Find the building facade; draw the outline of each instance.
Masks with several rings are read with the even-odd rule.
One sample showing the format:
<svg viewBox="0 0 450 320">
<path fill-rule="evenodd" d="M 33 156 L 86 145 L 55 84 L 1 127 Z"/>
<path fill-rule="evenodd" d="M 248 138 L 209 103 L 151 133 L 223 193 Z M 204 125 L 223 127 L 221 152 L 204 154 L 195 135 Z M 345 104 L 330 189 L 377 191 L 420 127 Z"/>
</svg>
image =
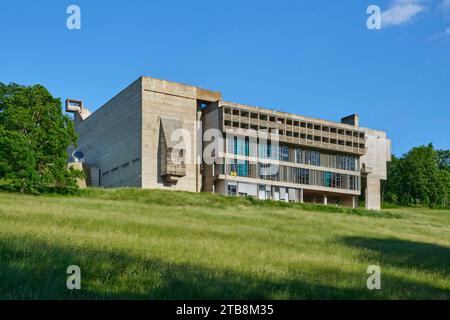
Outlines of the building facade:
<svg viewBox="0 0 450 320">
<path fill-rule="evenodd" d="M 356 207 L 359 195 L 365 194 L 366 209 L 380 209 L 380 180 L 386 179 L 386 162 L 390 160 L 390 142 L 385 132 L 361 127 L 357 115 L 348 116 L 337 122 L 318 119 L 223 101 L 220 93 L 188 85 L 146 77 L 141 77 L 92 114 L 80 103 L 74 107 L 70 100 L 66 101 L 67 110 L 74 113 L 75 129 L 79 135 L 78 148 L 84 155 L 84 161 L 92 168 L 90 176 L 98 177 L 87 184 L 105 187 L 124 187 L 159 188 L 197 192 L 210 192 L 233 196 L 246 196 L 283 201 L 308 202 Z"/>
</svg>

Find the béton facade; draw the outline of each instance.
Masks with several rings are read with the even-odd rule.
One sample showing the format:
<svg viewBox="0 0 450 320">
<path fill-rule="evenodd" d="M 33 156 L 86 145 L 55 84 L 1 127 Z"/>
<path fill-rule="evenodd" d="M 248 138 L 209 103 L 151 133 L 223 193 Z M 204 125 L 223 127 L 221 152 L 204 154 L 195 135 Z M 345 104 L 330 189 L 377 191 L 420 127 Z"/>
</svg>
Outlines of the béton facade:
<svg viewBox="0 0 450 320">
<path fill-rule="evenodd" d="M 210 192 L 233 196 L 246 196 L 283 201 L 308 202 L 356 207 L 361 194 L 365 195 L 366 209 L 380 209 L 380 180 L 386 179 L 386 164 L 390 159 L 390 141 L 383 131 L 360 127 L 358 115 L 347 116 L 336 122 L 223 101 L 221 93 L 193 86 L 142 76 L 134 82 L 93 113 L 84 108 L 81 101 L 66 100 L 66 110 L 74 113 L 75 128 L 79 136 L 78 148 L 84 155 L 85 164 L 91 168 L 87 184 L 104 187 L 124 187 L 157 188 L 198 192 Z M 210 152 L 210 146 L 215 146 L 214 151 Z"/>
</svg>

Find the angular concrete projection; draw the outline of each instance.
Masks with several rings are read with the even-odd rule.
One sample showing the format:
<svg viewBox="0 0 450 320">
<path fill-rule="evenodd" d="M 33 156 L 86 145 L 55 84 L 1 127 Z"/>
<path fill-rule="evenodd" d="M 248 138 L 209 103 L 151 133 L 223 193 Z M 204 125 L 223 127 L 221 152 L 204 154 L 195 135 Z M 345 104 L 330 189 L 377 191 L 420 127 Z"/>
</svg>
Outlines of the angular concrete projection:
<svg viewBox="0 0 450 320">
<path fill-rule="evenodd" d="M 85 154 L 86 165 L 98 169 L 100 174 L 91 176 L 96 182 L 87 184 L 105 187 L 132 187 L 211 192 L 233 196 L 250 196 L 262 199 L 298 202 L 313 202 L 328 205 L 356 207 L 361 193 L 361 178 L 367 179 L 366 208 L 380 209 L 380 180 L 386 179 L 386 162 L 390 160 L 390 141 L 384 132 L 359 126 L 359 117 L 355 114 L 342 118 L 340 122 L 318 119 L 230 102 L 222 100 L 222 93 L 184 84 L 147 77 L 141 77 L 91 114 L 80 100 L 68 99 L 66 108 L 74 114 L 75 128 L 80 137 L 78 149 Z M 222 134 L 224 141 L 211 162 L 205 162 L 201 155 L 210 142 L 203 141 L 203 134 L 210 129 L 214 129 Z M 180 148 L 179 141 L 172 141 L 172 134 L 181 127 L 188 136 L 184 146 Z M 261 138 L 263 134 L 276 132 L 279 140 L 276 144 Z M 277 161 L 275 173 L 268 170 Z"/>
<path fill-rule="evenodd" d="M 361 166 L 362 164 L 361 172 L 362 176 L 366 178 L 365 203 L 366 209 L 375 210 L 380 210 L 381 206 L 381 199 L 380 180 L 387 180 L 387 170 L 386 163 L 391 160 L 391 141 L 386 137 L 386 133 L 381 131 L 366 128 L 364 130 L 367 137 L 366 146 L 367 146 L 366 153 L 361 158 Z"/>
<path fill-rule="evenodd" d="M 186 148 L 183 143 L 172 139 L 174 134 L 177 129 L 181 129 L 182 125 L 180 120 L 161 117 L 160 131 L 159 150 L 160 158 L 159 156 L 160 164 L 161 176 L 165 178 L 168 183 L 175 183 L 182 177 L 186 175 L 186 159 L 185 161 Z"/>
</svg>

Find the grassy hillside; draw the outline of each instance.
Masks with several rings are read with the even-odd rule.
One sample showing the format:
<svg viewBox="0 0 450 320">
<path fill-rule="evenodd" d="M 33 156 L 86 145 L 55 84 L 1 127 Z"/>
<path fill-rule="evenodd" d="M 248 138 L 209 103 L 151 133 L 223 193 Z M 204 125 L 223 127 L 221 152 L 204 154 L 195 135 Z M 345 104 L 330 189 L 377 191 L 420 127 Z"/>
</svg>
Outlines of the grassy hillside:
<svg viewBox="0 0 450 320">
<path fill-rule="evenodd" d="M 76 298 L 138 298 L 142 299 L 211 298 L 255 298 L 272 299 L 349 298 L 353 299 L 404 298 L 450 299 L 450 210 L 392 209 L 378 213 L 329 207 L 296 205 L 230 198 L 206 194 L 125 189 L 121 190 L 87 190 L 77 196 L 30 196 L 0 193 L 0 298 L 51 299 Z M 69 291 L 66 287 L 66 267 L 73 264 L 81 266 L 82 290 Z M 366 288 L 367 267 L 374 264 L 381 267 L 382 290 L 370 291 Z"/>
</svg>

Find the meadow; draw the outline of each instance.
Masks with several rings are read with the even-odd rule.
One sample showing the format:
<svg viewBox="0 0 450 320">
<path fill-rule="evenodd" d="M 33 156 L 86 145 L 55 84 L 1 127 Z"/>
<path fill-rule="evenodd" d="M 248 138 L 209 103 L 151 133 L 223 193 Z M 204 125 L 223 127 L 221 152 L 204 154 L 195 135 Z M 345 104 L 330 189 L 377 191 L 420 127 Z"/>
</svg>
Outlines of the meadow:
<svg viewBox="0 0 450 320">
<path fill-rule="evenodd" d="M 230 198 L 216 195 L 154 190 L 120 189 L 113 190 L 87 189 L 76 195 L 43 195 L 35 196 L 12 193 L 0 193 L 0 299 L 450 299 L 450 210 L 434 210 L 427 208 L 391 208 L 376 212 L 364 210 L 262 201 L 245 198 Z M 81 269 L 81 290 L 68 290 L 66 286 L 67 275 L 66 270 L 69 265 L 78 265 Z M 368 276 L 366 270 L 369 265 L 378 265 L 381 269 L 381 290 L 368 290 L 366 284 Z"/>
</svg>

